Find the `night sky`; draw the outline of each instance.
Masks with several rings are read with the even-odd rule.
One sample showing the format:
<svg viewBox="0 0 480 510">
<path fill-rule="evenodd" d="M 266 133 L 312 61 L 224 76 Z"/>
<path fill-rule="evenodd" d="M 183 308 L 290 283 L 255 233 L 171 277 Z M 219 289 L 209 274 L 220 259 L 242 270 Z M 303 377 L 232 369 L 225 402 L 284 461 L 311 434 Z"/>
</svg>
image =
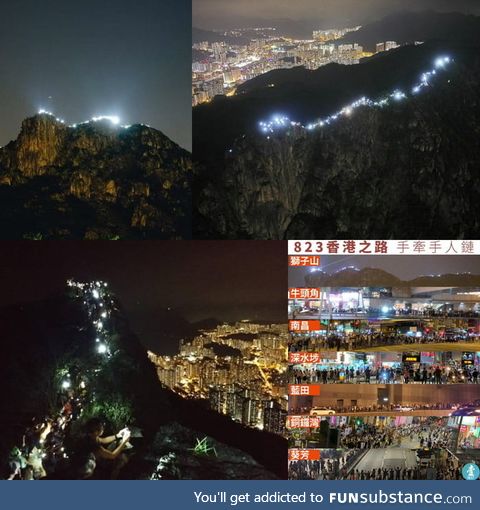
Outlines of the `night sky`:
<svg viewBox="0 0 480 510">
<path fill-rule="evenodd" d="M 10 241 L 0 243 L 0 280 L 2 284 L 0 295 L 0 306 L 36 301 L 61 294 L 66 290 L 65 282 L 69 278 L 80 280 L 106 280 L 121 302 L 131 326 L 145 346 L 158 352 L 171 351 L 172 346 L 162 345 L 161 337 L 165 330 L 165 310 L 170 307 L 174 316 L 181 316 L 191 323 L 213 318 L 219 321 L 253 320 L 279 322 L 285 321 L 287 285 L 303 287 L 305 270 L 300 268 L 290 268 L 290 280 L 287 284 L 287 245 L 281 241 L 148 241 L 141 242 L 113 241 Z M 330 273 L 348 265 L 381 268 L 401 278 L 408 279 L 425 274 L 469 271 L 480 274 L 480 256 L 415 256 L 414 260 L 407 256 L 322 256 L 322 268 Z"/>
<path fill-rule="evenodd" d="M 187 0 L 90 0 L 16 0 L 2 3 L 0 11 L 0 147 L 17 137 L 22 120 L 43 108 L 51 111 L 71 124 L 102 115 L 119 115 L 122 124 L 144 123 L 160 130 L 184 148 L 191 150 L 191 2 Z"/>
<path fill-rule="evenodd" d="M 454 255 L 416 256 L 370 256 L 366 255 L 352 256 L 321 256 L 321 269 L 331 274 L 347 266 L 353 266 L 360 269 L 368 267 L 382 269 L 404 280 L 409 280 L 421 276 L 433 274 L 459 273 L 468 272 L 475 274 L 480 274 L 480 256 L 458 256 Z M 308 272 L 308 268 L 289 268 L 289 287 L 301 287 L 305 285 L 305 276 Z"/>
<path fill-rule="evenodd" d="M 171 307 L 190 322 L 213 318 L 223 322 L 245 319 L 279 322 L 285 321 L 287 277 L 287 244 L 280 241 L 257 242 L 253 241 L 170 241 L 117 242 L 107 241 L 86 242 L 64 241 L 9 241 L 1 244 L 0 257 L 0 279 L 2 286 L 0 306 L 44 299 L 66 291 L 65 281 L 71 277 L 80 280 L 106 280 L 123 305 L 132 328 L 146 347 L 161 352 L 166 349 L 159 340 L 166 326 L 162 314 L 167 307 Z"/>
<path fill-rule="evenodd" d="M 480 3 L 476 0 L 295 0 L 193 0 L 193 18 L 194 26 L 207 29 L 222 28 L 228 29 L 250 26 L 260 20 L 285 19 L 318 21 L 320 28 L 333 28 L 336 24 L 345 22 L 362 23 L 371 22 L 398 11 L 403 10 L 424 10 L 431 9 L 443 12 L 450 12 L 454 11 L 472 14 L 480 14 Z"/>
</svg>

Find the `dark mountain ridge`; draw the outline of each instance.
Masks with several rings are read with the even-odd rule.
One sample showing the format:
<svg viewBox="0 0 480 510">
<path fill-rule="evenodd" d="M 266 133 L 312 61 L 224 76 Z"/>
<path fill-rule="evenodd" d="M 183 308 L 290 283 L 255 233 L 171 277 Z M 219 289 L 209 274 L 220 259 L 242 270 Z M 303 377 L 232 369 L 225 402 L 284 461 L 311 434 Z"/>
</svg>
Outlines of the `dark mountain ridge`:
<svg viewBox="0 0 480 510">
<path fill-rule="evenodd" d="M 437 41 L 419 46 L 409 46 L 381 54 L 374 58 L 364 59 L 359 65 L 349 66 L 332 63 L 312 71 L 301 67 L 285 70 L 275 70 L 248 81 L 239 87 L 237 96 L 226 98 L 218 95 L 211 103 L 197 106 L 193 110 L 194 153 L 196 161 L 213 166 L 223 160 L 226 151 L 231 148 L 235 140 L 244 135 L 258 132 L 258 121 L 271 118 L 275 114 L 284 114 L 300 122 L 307 123 L 319 117 L 326 116 L 362 95 L 374 97 L 395 88 L 414 83 L 425 69 L 429 69 L 438 54 L 468 51 L 475 52 L 479 46 L 475 45 L 466 46 L 462 43 L 453 44 Z"/>
<path fill-rule="evenodd" d="M 189 237 L 190 186 L 191 168 L 190 155 L 160 132 L 147 126 L 138 124 L 126 128 L 114 125 L 107 120 L 67 126 L 49 114 L 40 114 L 24 120 L 19 137 L 0 150 L 0 235 L 4 238 L 67 239 L 111 239 L 178 238 Z"/>
<path fill-rule="evenodd" d="M 480 102 L 480 45 L 435 41 L 418 46 L 406 46 L 365 61 L 357 66 L 330 65 L 312 72 L 301 69 L 275 72 L 258 79 L 245 94 L 194 110 L 195 154 L 201 161 L 195 186 L 195 202 L 194 231 L 201 237 L 276 239 L 295 238 L 397 238 L 476 238 L 480 224 L 476 196 L 478 192 L 476 175 L 480 160 L 478 125 Z M 307 123 L 330 114 L 363 94 L 374 99 L 397 88 L 408 90 L 419 80 L 420 72 L 431 69 L 436 56 L 445 54 L 453 56 L 455 62 L 432 87 L 420 94 L 384 108 L 362 107 L 349 118 L 313 132 L 291 129 L 273 134 L 268 139 L 260 134 L 257 121 L 269 119 L 275 113 L 288 115 L 293 120 Z M 214 129 L 208 136 L 200 129 L 207 120 Z M 263 84 L 273 80 L 276 86 L 263 88 Z"/>
</svg>

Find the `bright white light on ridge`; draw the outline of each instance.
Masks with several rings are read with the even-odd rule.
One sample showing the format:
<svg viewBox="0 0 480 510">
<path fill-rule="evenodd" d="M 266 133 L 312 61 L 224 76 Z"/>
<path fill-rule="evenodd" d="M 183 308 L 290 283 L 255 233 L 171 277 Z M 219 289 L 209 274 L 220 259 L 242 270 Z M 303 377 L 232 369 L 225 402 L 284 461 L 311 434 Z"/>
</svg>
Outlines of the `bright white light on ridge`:
<svg viewBox="0 0 480 510">
<path fill-rule="evenodd" d="M 77 126 L 88 124 L 92 122 L 109 121 L 115 126 L 119 126 L 125 129 L 131 128 L 131 125 L 124 125 L 120 126 L 121 120 L 119 116 L 115 115 L 102 115 L 98 116 L 94 116 L 89 120 L 79 123 L 75 123 L 68 126 L 72 128 L 77 128 Z M 64 119 L 57 117 L 51 112 L 42 108 L 38 110 L 38 115 L 47 115 L 51 117 L 54 117 L 57 122 L 67 125 Z"/>
<path fill-rule="evenodd" d="M 304 125 L 298 122 L 291 121 L 288 117 L 277 114 L 271 117 L 271 120 L 259 122 L 260 130 L 267 135 L 276 131 L 280 131 L 292 127 L 299 127 L 311 131 L 319 127 L 332 124 L 336 120 L 341 117 L 350 117 L 357 108 L 362 106 L 375 107 L 383 107 L 389 104 L 391 100 L 400 101 L 409 97 L 403 92 L 397 89 L 387 96 L 374 101 L 364 96 L 341 109 L 341 110 L 327 117 L 312 123 Z M 435 76 L 439 74 L 434 68 L 433 70 L 423 73 L 420 78 L 420 83 L 414 85 L 411 91 L 412 96 L 420 93 L 422 89 L 431 86 L 430 80 Z M 447 56 L 436 58 L 434 62 L 434 67 L 439 70 L 444 70 L 448 64 L 452 62 L 451 58 Z M 271 139 L 268 135 L 266 139 Z"/>
<path fill-rule="evenodd" d="M 120 122 L 120 118 L 117 116 L 97 116 L 92 118 L 92 121 L 96 122 L 104 120 L 108 120 L 109 121 L 115 125 L 118 125 Z"/>
<path fill-rule="evenodd" d="M 107 346 L 104 344 L 100 344 L 97 349 L 99 354 L 105 354 L 107 351 Z"/>
</svg>

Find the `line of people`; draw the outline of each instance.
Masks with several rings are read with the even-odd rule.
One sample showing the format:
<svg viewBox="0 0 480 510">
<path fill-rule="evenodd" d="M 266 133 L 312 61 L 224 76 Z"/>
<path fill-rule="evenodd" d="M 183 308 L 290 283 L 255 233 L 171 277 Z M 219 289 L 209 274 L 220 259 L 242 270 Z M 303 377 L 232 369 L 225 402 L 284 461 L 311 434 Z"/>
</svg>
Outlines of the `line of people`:
<svg viewBox="0 0 480 510">
<path fill-rule="evenodd" d="M 427 422 L 396 426 L 395 424 L 389 426 L 381 427 L 371 424 L 363 424 L 354 430 L 349 425 L 345 425 L 340 428 L 340 447 L 345 448 L 358 448 L 362 449 L 383 448 L 392 446 L 399 447 L 403 445 L 410 448 L 415 448 L 442 449 L 455 447 L 455 429 L 446 427 L 443 420 L 438 421 L 436 425 L 430 420 Z"/>
<path fill-rule="evenodd" d="M 289 370 L 288 375 L 290 384 L 302 384 L 319 383 L 323 384 L 336 383 L 371 383 L 372 381 L 376 383 L 398 383 L 402 382 L 401 372 L 397 368 L 389 367 L 372 368 L 368 365 L 357 368 L 343 366 L 326 369 L 317 368 L 314 366 L 294 367 Z"/>
<path fill-rule="evenodd" d="M 441 343 L 454 343 L 463 342 L 474 343 L 479 341 L 478 336 L 464 337 L 459 335 L 455 336 L 428 335 L 416 336 L 399 334 L 374 333 L 372 334 L 362 334 L 340 335 L 336 334 L 320 335 L 291 335 L 289 341 L 289 352 L 298 352 L 307 351 L 312 352 L 324 350 L 349 351 L 357 350 L 361 348 L 370 348 L 383 346 L 406 345 L 417 345 Z"/>
<path fill-rule="evenodd" d="M 363 383 L 386 384 L 403 383 L 434 384 L 438 385 L 447 384 L 480 384 L 480 373 L 477 366 L 461 367 L 454 365 L 445 366 L 421 364 L 415 368 L 411 363 L 400 363 L 395 367 L 370 367 L 369 365 L 356 368 L 341 365 L 328 368 L 318 368 L 314 365 L 294 366 L 288 372 L 288 382 L 292 384 L 316 384 L 347 383 L 358 384 Z"/>
<path fill-rule="evenodd" d="M 338 479 L 341 472 L 345 470 L 346 466 L 353 463 L 363 453 L 359 450 L 352 450 L 344 451 L 340 453 L 335 450 L 322 450 L 321 456 L 321 460 L 307 460 L 289 461 L 288 474 L 290 480 L 331 480 Z"/>
<path fill-rule="evenodd" d="M 346 413 L 377 412 L 394 412 L 424 410 L 448 410 L 455 409 L 465 404 L 462 403 L 454 402 L 441 402 L 425 404 L 423 403 L 415 403 L 403 402 L 400 404 L 376 404 L 369 406 L 350 405 L 336 406 L 323 406 L 327 409 L 331 409 L 338 413 Z M 294 415 L 309 414 L 311 407 L 306 406 L 292 407 L 289 408 L 289 414 Z"/>
<path fill-rule="evenodd" d="M 71 421 L 77 418 L 81 411 L 81 397 L 75 397 L 71 391 L 60 394 L 59 399 L 63 401 L 59 412 L 53 416 L 47 416 L 42 419 L 34 418 L 22 437 L 20 446 L 13 447 L 8 458 L 8 473 L 6 477 L 9 480 L 19 479 L 32 480 L 45 478 L 63 470 L 67 462 L 68 456 L 65 446 L 66 431 Z"/>
<path fill-rule="evenodd" d="M 374 468 L 369 470 L 352 468 L 361 454 L 361 450 L 346 450 L 339 455 L 318 461 L 308 460 L 289 461 L 288 474 L 290 480 L 418 480 L 428 479 L 445 480 L 453 480 L 462 479 L 457 458 L 451 455 L 446 459 L 430 458 L 426 464 L 418 462 L 416 466 L 404 467 L 397 466 L 389 468 L 385 467 Z M 322 450 L 322 456 L 327 455 L 330 450 Z"/>
<path fill-rule="evenodd" d="M 382 308 L 367 307 L 361 308 L 349 308 L 333 307 L 329 309 L 325 308 L 321 311 L 317 308 L 296 307 L 290 314 L 291 319 L 300 319 L 304 316 L 317 316 L 321 315 L 324 318 L 340 315 L 353 315 L 360 318 L 365 317 L 410 317 L 435 318 L 439 317 L 454 318 L 476 318 L 480 317 L 480 311 L 476 310 L 459 310 L 424 308 L 425 309 L 403 308 L 397 308 L 389 307 L 387 311 Z"/>
<path fill-rule="evenodd" d="M 439 468 L 433 467 L 431 469 L 415 467 L 413 468 L 398 468 L 380 468 L 369 470 L 356 470 L 347 475 L 344 479 L 353 480 L 421 480 L 425 479 L 448 480 L 457 480 L 462 479 L 461 475 L 458 469 L 446 467 Z"/>
</svg>

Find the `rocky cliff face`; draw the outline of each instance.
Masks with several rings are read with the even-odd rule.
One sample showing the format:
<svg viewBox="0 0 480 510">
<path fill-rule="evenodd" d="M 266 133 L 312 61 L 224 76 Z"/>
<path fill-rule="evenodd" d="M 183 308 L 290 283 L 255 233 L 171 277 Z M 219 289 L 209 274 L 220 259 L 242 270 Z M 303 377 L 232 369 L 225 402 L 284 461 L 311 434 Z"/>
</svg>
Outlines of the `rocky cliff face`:
<svg viewBox="0 0 480 510">
<path fill-rule="evenodd" d="M 190 155 L 158 131 L 143 125 L 134 125 L 128 128 L 116 127 L 108 121 L 89 122 L 70 128 L 46 113 L 24 120 L 19 138 L 0 150 L 0 196 L 1 236 L 5 238 L 74 238 L 78 239 L 169 238 L 184 238 L 190 235 L 189 219 L 191 166 Z"/>
<path fill-rule="evenodd" d="M 480 66 L 478 61 L 469 67 L 458 64 L 454 73 L 424 93 L 383 108 L 362 107 L 350 117 L 339 120 L 333 125 L 310 132 L 302 128 L 293 128 L 267 136 L 259 134 L 239 138 L 226 157 L 223 172 L 217 182 L 209 182 L 199 194 L 196 207 L 205 236 L 240 237 L 264 239 L 355 238 L 475 238 L 480 228 L 480 221 L 478 169 L 480 165 Z"/>
</svg>

